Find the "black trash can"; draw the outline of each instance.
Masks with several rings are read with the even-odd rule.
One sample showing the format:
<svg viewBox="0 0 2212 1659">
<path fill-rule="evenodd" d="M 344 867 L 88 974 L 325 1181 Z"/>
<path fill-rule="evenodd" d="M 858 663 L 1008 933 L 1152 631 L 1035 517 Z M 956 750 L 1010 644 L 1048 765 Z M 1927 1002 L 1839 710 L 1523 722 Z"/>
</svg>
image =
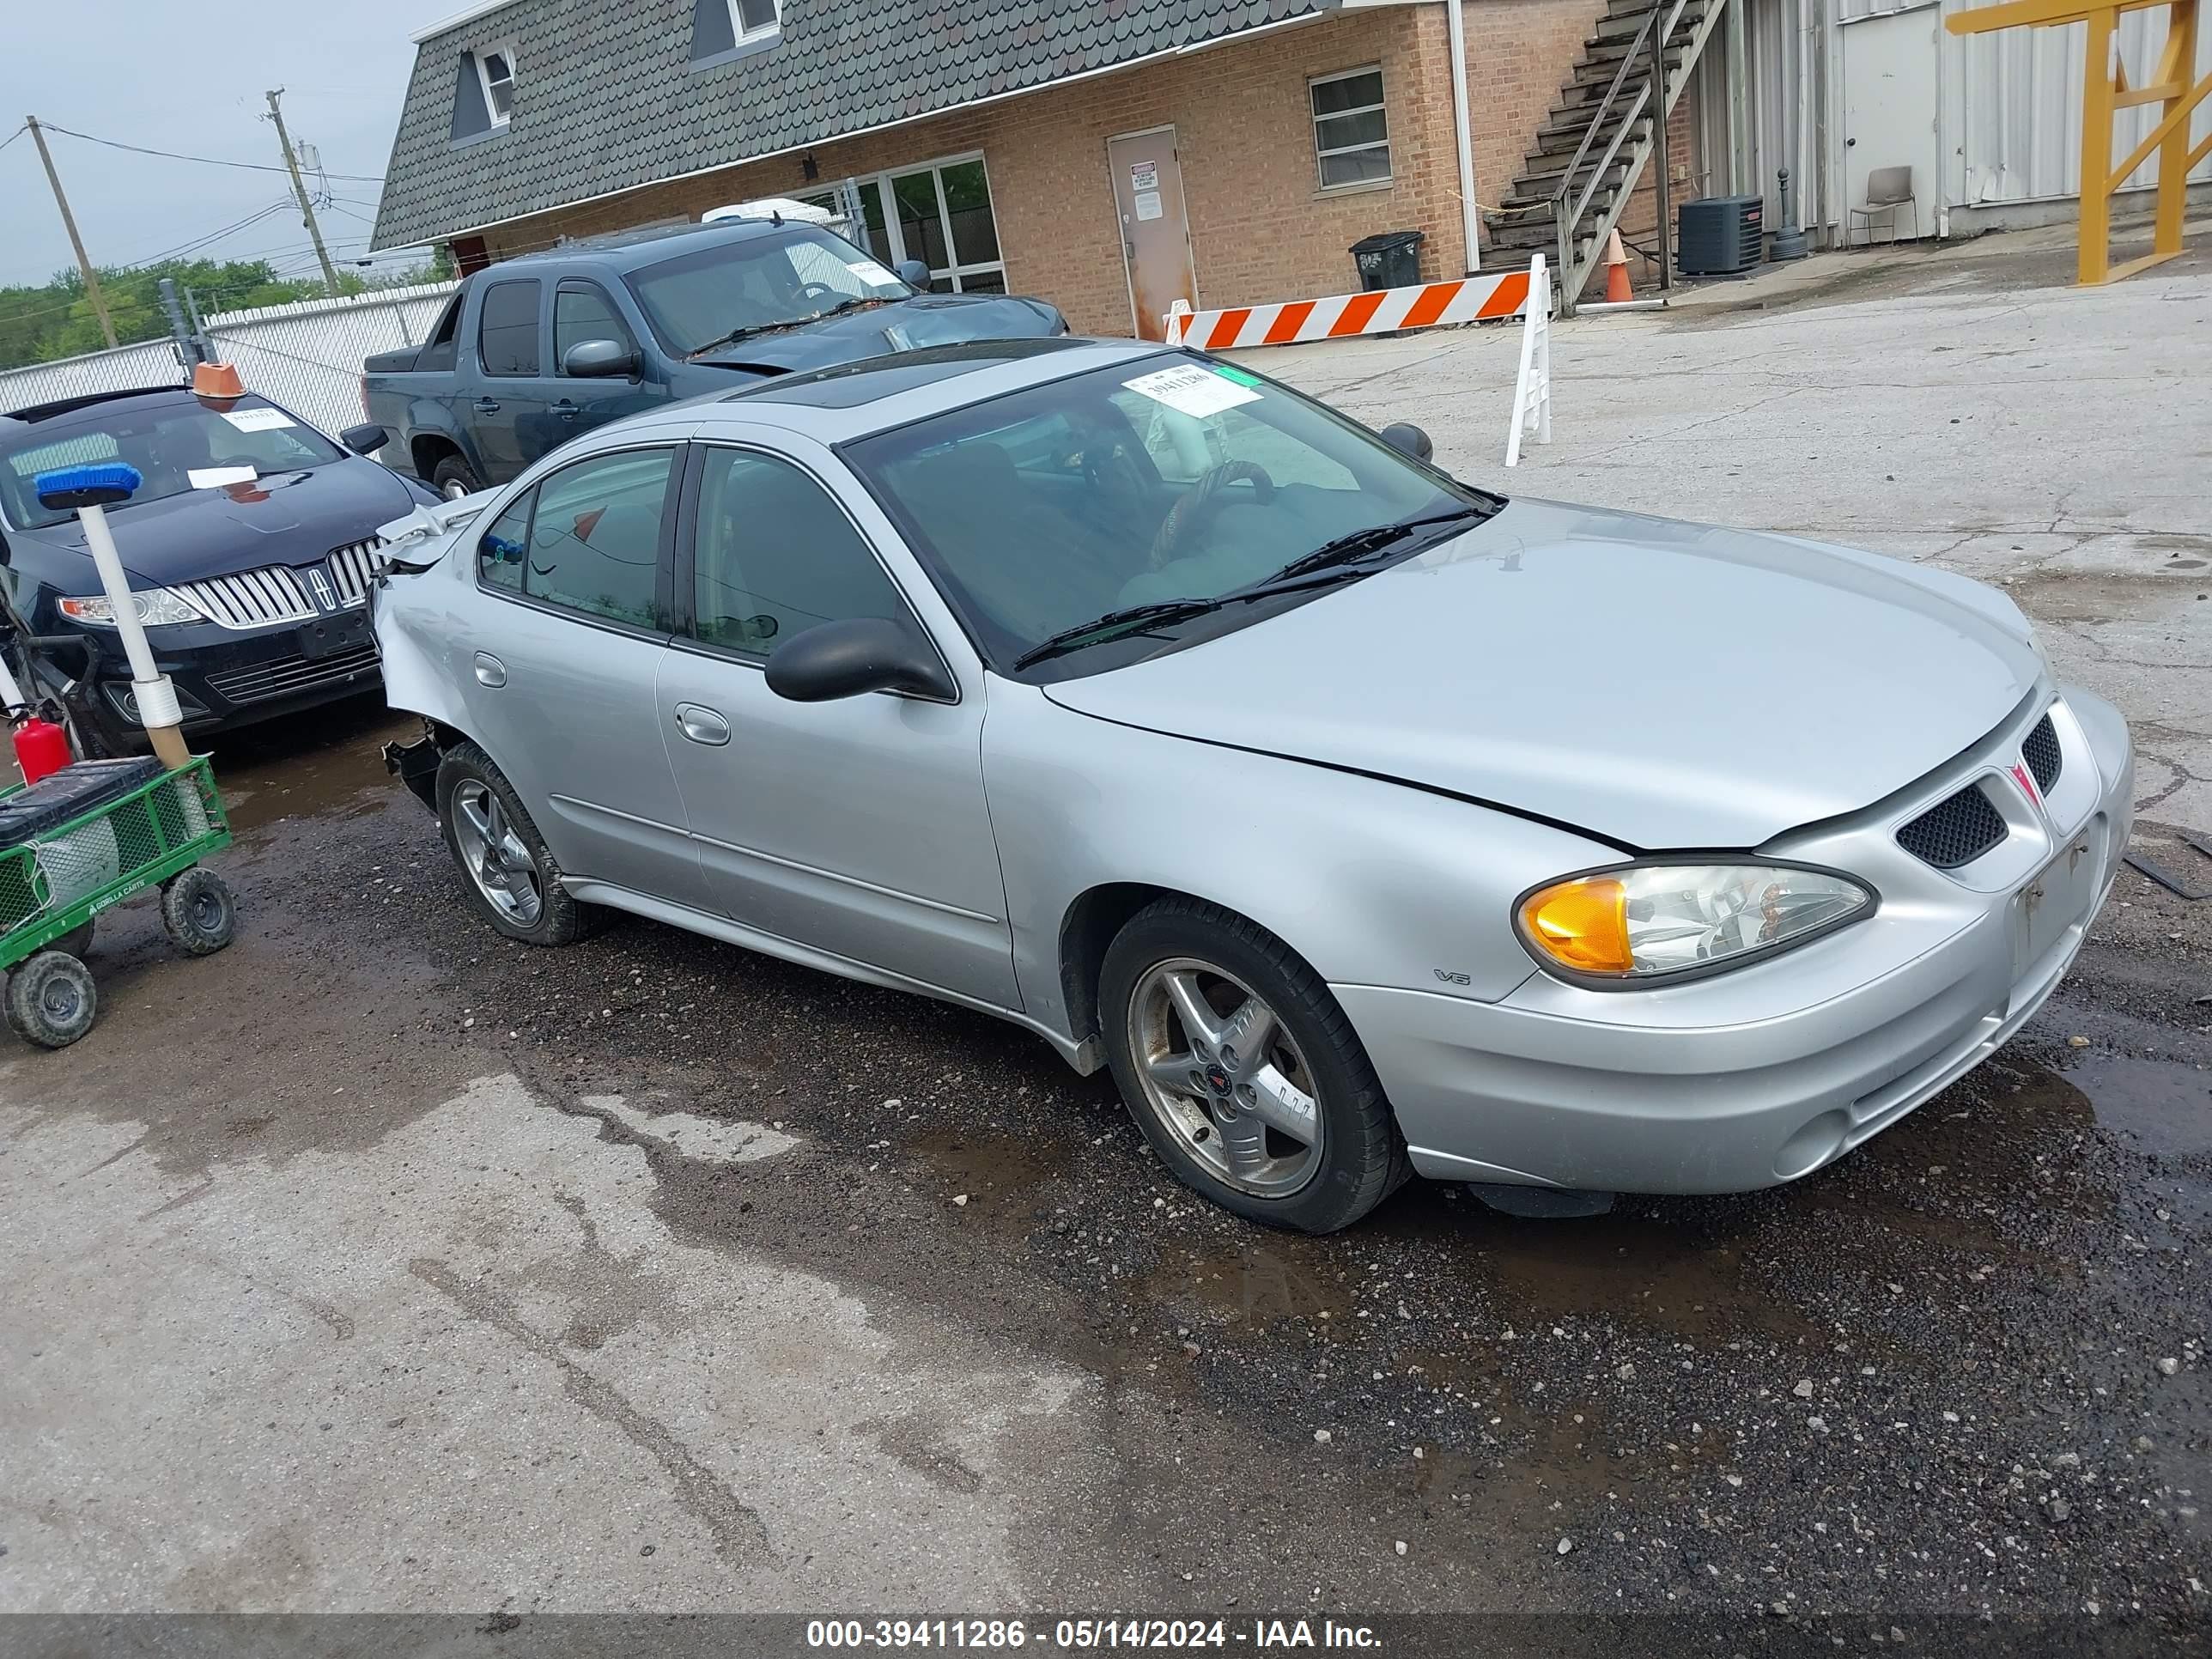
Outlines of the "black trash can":
<svg viewBox="0 0 2212 1659">
<path fill-rule="evenodd" d="M 1351 247 L 1363 289 L 1370 291 L 1414 285 L 1419 281 L 1418 250 L 1425 240 L 1425 233 L 1417 229 L 1381 233 L 1364 238 Z"/>
</svg>

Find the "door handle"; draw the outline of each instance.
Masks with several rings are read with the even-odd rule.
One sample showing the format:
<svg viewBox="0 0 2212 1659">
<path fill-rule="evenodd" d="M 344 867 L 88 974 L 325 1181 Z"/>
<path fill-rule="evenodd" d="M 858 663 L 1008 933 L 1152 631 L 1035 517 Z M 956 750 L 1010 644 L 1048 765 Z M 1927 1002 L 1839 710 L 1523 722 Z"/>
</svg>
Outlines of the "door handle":
<svg viewBox="0 0 2212 1659">
<path fill-rule="evenodd" d="M 696 703 L 682 702 L 676 705 L 676 720 L 682 734 L 689 740 L 708 746 L 721 746 L 730 742 L 731 728 L 726 718 L 716 710 Z"/>
<path fill-rule="evenodd" d="M 501 406 L 497 401 L 488 398 L 483 398 L 476 401 L 474 407 L 477 412 L 486 414 L 496 413 Z"/>
<path fill-rule="evenodd" d="M 554 411 L 558 417 L 564 420 L 574 420 L 579 412 L 578 407 L 570 399 L 563 398 L 554 404 Z"/>
<path fill-rule="evenodd" d="M 485 687 L 495 689 L 504 686 L 507 682 L 507 668 L 500 659 L 488 653 L 479 651 L 474 653 L 473 666 L 476 678 Z"/>
</svg>

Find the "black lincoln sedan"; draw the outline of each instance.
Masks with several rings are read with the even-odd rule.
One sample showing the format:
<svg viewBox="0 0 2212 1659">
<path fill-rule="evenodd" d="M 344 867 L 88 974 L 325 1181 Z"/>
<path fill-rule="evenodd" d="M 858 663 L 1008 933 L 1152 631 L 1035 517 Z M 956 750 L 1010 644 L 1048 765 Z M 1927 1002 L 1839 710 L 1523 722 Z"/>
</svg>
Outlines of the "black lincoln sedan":
<svg viewBox="0 0 2212 1659">
<path fill-rule="evenodd" d="M 17 627 L 49 641 L 47 691 L 66 678 L 78 682 L 67 700 L 82 741 L 112 753 L 144 746 L 119 634 L 76 518 L 41 507 L 33 484 L 38 474 L 63 466 L 118 459 L 136 467 L 144 482 L 131 500 L 107 514 L 157 665 L 173 679 L 189 733 L 198 734 L 291 712 L 378 686 L 378 662 L 364 604 L 380 543 L 376 529 L 435 496 L 375 461 L 343 450 L 289 412 L 257 395 L 211 398 L 173 387 L 98 393 L 0 414 L 0 580 Z"/>
</svg>

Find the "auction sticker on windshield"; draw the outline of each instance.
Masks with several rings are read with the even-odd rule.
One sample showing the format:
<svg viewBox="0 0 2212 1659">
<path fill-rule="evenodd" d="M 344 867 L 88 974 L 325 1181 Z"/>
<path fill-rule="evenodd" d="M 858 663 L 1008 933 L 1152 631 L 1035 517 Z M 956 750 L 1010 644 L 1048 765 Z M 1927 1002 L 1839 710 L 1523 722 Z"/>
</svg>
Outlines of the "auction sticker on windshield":
<svg viewBox="0 0 2212 1659">
<path fill-rule="evenodd" d="M 889 269 L 872 261 L 847 261 L 847 267 L 853 274 L 872 283 L 881 285 L 895 284 L 900 281 Z"/>
<path fill-rule="evenodd" d="M 294 427 L 297 423 L 281 410 L 265 405 L 240 410 L 221 411 L 223 418 L 240 431 L 252 432 Z"/>
<path fill-rule="evenodd" d="M 1121 383 L 1127 388 L 1193 417 L 1204 417 L 1261 398 L 1259 392 L 1200 366 L 1191 364 L 1152 373 Z"/>
</svg>

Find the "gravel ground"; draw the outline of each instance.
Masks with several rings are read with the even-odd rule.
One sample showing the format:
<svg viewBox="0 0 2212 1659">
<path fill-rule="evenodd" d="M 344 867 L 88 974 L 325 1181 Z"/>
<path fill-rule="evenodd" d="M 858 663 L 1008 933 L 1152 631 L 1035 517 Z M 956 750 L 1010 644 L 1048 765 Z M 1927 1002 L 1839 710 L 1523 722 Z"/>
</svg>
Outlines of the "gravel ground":
<svg viewBox="0 0 2212 1659">
<path fill-rule="evenodd" d="M 142 1148 L 176 1171 L 374 1141 L 481 1074 L 513 1073 L 541 1102 L 599 1121 L 601 1139 L 656 1146 L 644 1203 L 687 1244 L 766 1253 L 853 1288 L 885 1320 L 960 1328 L 990 1346 L 1044 1356 L 1101 1384 L 1147 1461 L 1076 1534 L 1044 1527 L 1022 1545 L 1030 1582 L 1060 1594 L 1179 1579 L 1214 1611 L 1285 1605 L 1304 1584 L 1334 1605 L 1823 1613 L 2034 1614 L 2172 1632 L 2197 1629 L 2211 1575 L 2203 1508 L 2212 1490 L 2212 1391 L 2203 1266 L 2212 1217 L 2212 916 L 2130 872 L 2060 997 L 1996 1060 L 1838 1165 L 1783 1190 L 1732 1200 L 1632 1200 L 1602 1219 L 1545 1223 L 1503 1218 L 1449 1188 L 1415 1184 L 1350 1233 L 1317 1241 L 1261 1232 L 1198 1203 L 1162 1174 L 1103 1078 L 1079 1079 L 1024 1033 L 958 1010 L 831 979 L 641 921 L 617 919 L 580 947 L 553 953 L 506 944 L 471 918 L 431 817 L 380 777 L 373 749 L 394 727 L 365 711 L 339 747 L 304 752 L 284 730 L 239 747 L 221 769 L 242 830 L 228 864 L 252 933 L 226 994 L 282 1024 L 299 982 L 317 982 L 328 1008 L 299 1065 L 239 1073 L 164 1112 L 146 1105 L 176 1036 L 159 1016 L 185 978 L 221 969 L 169 960 L 143 905 L 113 915 L 96 961 L 109 1001 L 81 1090 L 49 1090 L 46 1108 L 143 1122 Z M 766 1125 L 799 1149 L 757 1166 L 686 1159 L 635 1132 L 669 1112 Z M 910 1448 L 957 1488 L 957 1456 Z M 308 1104 L 326 1078 L 360 1103 Z"/>
</svg>

